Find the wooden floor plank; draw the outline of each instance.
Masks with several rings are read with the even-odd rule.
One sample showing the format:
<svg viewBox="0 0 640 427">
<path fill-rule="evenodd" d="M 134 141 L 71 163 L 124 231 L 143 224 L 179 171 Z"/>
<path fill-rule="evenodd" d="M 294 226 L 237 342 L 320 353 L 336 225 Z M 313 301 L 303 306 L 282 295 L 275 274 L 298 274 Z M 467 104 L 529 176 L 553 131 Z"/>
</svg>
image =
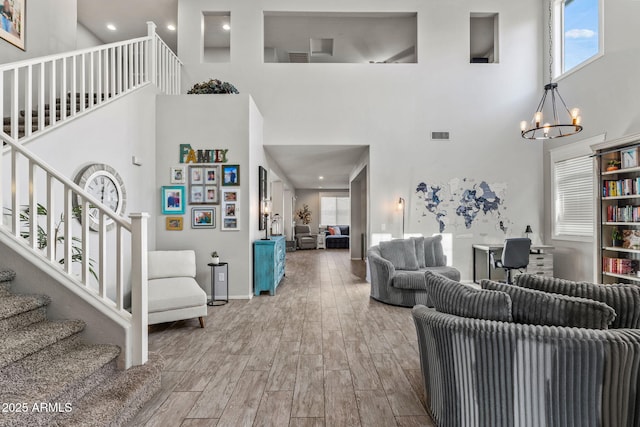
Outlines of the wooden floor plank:
<svg viewBox="0 0 640 427">
<path fill-rule="evenodd" d="M 369 298 L 370 286 L 364 279 L 364 262 L 350 260 L 348 250 L 331 249 L 287 252 L 286 276 L 281 283 L 275 296 L 264 294 L 248 300 L 230 300 L 228 304 L 208 308 L 207 328 L 201 329 L 196 318 L 150 326 L 149 349 L 160 353 L 165 360 L 161 389 L 126 427 L 138 427 L 146 424 L 194 427 L 233 425 L 262 426 L 319 427 L 339 425 L 422 426 L 434 427 L 424 408 L 424 395 L 415 328 L 410 309 L 383 304 Z"/>
</svg>

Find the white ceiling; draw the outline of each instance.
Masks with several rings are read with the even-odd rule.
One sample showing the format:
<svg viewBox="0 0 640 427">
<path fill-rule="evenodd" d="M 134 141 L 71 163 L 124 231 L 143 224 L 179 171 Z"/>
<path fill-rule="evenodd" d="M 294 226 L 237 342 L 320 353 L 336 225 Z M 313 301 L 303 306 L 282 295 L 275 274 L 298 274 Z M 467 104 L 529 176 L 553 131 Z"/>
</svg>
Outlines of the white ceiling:
<svg viewBox="0 0 640 427">
<path fill-rule="evenodd" d="M 368 146 L 289 146 L 270 145 L 265 146 L 265 150 L 277 164 L 296 189 L 349 189 L 349 176 L 364 154 L 368 152 Z M 322 175 L 324 179 L 318 179 Z"/>
</svg>

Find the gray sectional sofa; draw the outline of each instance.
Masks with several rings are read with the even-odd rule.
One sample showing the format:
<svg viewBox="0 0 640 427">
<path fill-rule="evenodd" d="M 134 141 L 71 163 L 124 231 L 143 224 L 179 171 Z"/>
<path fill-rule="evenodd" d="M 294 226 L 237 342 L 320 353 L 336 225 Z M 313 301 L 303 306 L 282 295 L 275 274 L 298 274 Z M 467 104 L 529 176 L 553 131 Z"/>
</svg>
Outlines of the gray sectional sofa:
<svg viewBox="0 0 640 427">
<path fill-rule="evenodd" d="M 442 236 L 437 235 L 432 237 L 415 237 L 408 239 L 399 239 L 383 242 L 378 245 L 369 248 L 367 255 L 371 284 L 371 297 L 382 302 L 399 306 L 412 307 L 417 304 L 433 306 L 427 294 L 424 272 L 432 271 L 454 280 L 460 280 L 460 273 L 457 269 L 447 266 L 442 246 Z"/>
<path fill-rule="evenodd" d="M 483 280 L 480 290 L 428 272 L 424 275 L 428 292 L 435 307 L 415 306 L 413 312 L 418 338 L 421 365 L 427 399 L 427 408 L 436 425 L 441 427 L 476 426 L 508 427 L 517 426 L 556 426 L 607 427 L 640 426 L 640 406 L 638 402 L 640 379 L 640 287 L 632 285 L 600 285 L 574 282 L 525 274 L 518 277 L 514 286 Z"/>
</svg>

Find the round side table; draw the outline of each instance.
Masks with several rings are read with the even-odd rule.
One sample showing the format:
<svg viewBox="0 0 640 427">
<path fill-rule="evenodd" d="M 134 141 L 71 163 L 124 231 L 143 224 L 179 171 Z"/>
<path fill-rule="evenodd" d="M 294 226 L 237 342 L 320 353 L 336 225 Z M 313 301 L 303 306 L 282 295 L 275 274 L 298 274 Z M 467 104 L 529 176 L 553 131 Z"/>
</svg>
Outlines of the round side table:
<svg viewBox="0 0 640 427">
<path fill-rule="evenodd" d="M 213 306 L 223 305 L 228 303 L 228 262 L 221 262 L 216 264 L 212 263 L 207 264 L 211 267 L 211 298 L 206 305 Z"/>
</svg>

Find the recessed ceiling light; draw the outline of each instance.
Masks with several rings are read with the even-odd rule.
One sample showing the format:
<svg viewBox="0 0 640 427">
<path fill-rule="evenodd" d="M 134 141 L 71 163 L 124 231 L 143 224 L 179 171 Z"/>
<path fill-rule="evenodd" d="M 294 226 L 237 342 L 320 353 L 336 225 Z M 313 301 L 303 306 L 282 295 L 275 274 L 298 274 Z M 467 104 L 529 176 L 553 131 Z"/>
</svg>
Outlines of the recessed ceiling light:
<svg viewBox="0 0 640 427">
<path fill-rule="evenodd" d="M 230 26 L 229 24 L 223 24 L 222 28 L 227 31 L 229 31 L 231 27 Z"/>
<path fill-rule="evenodd" d="M 116 31 L 116 29 L 115 25 L 111 24 L 107 24 L 107 29 L 111 30 L 112 31 Z"/>
<path fill-rule="evenodd" d="M 175 31 L 176 29 L 176 27 L 172 24 L 168 24 L 167 27 L 167 29 L 171 31 Z"/>
<path fill-rule="evenodd" d="M 319 180 L 323 180 L 325 178 L 323 176 L 319 176 Z"/>
</svg>

